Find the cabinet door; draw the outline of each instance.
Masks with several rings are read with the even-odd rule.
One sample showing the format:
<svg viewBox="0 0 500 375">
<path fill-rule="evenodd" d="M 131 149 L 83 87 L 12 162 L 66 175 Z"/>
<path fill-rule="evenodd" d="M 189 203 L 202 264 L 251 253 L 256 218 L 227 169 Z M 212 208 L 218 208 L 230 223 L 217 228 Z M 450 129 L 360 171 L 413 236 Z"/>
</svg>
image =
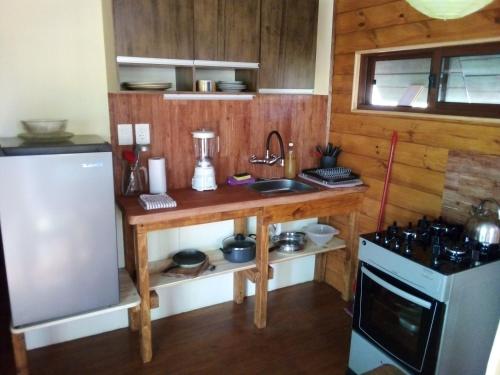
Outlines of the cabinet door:
<svg viewBox="0 0 500 375">
<path fill-rule="evenodd" d="M 318 16 L 318 0 L 262 0 L 261 39 L 261 61 L 259 81 L 259 87 L 266 88 L 310 89 L 314 87 L 317 24 Z"/>
<path fill-rule="evenodd" d="M 220 0 L 194 0 L 194 55 L 196 60 L 223 60 L 223 44 L 222 26 L 218 19 L 223 18 L 219 14 L 223 7 L 219 7 Z"/>
<path fill-rule="evenodd" d="M 260 0 L 221 0 L 224 4 L 223 14 L 224 28 L 224 61 L 253 62 L 259 62 L 260 30 Z"/>
<path fill-rule="evenodd" d="M 113 0 L 116 55 L 121 56 L 150 57 L 181 59 L 193 59 L 194 48 L 193 37 L 193 0 Z"/>
<path fill-rule="evenodd" d="M 195 59 L 204 60 L 234 61 L 241 62 L 259 62 L 260 46 L 260 0 L 194 0 L 194 25 Z"/>
</svg>

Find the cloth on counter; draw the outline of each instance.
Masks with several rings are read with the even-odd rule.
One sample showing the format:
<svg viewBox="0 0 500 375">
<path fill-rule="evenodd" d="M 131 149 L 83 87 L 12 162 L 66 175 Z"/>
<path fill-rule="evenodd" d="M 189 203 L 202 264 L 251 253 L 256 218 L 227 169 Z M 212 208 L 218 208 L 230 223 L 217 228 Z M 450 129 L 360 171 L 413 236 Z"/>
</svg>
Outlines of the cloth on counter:
<svg viewBox="0 0 500 375">
<path fill-rule="evenodd" d="M 139 197 L 139 202 L 145 210 L 159 209 L 172 208 L 177 207 L 176 201 L 167 194 L 141 194 Z"/>
</svg>

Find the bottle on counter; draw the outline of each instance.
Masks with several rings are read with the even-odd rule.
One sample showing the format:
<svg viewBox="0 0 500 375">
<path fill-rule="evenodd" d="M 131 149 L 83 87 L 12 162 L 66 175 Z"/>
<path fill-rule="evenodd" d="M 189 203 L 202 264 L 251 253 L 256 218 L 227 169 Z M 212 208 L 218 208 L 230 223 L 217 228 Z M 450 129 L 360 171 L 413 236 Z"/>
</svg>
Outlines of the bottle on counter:
<svg viewBox="0 0 500 375">
<path fill-rule="evenodd" d="M 296 176 L 296 157 L 294 149 L 294 145 L 292 141 L 288 145 L 288 149 L 285 158 L 285 177 L 291 179 L 295 178 Z"/>
</svg>

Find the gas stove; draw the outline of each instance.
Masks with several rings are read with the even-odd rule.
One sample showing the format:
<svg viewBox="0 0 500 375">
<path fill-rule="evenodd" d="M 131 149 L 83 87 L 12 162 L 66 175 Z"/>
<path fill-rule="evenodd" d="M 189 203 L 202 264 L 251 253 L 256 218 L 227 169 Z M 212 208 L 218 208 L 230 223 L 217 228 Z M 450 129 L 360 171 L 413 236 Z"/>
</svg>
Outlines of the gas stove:
<svg viewBox="0 0 500 375">
<path fill-rule="evenodd" d="M 388 250 L 445 275 L 449 275 L 486 264 L 500 259 L 500 248 L 496 245 L 484 246 L 469 237 L 464 233 L 463 226 L 447 223 L 440 218 L 430 222 L 425 216 L 414 227 L 411 222 L 407 227 L 401 227 L 395 222 L 384 231 L 361 235 L 362 239 L 372 242 Z"/>
<path fill-rule="evenodd" d="M 356 373 L 364 373 L 384 363 L 392 364 L 407 374 L 462 374 L 473 375 L 485 372 L 500 314 L 500 252 L 498 245 L 484 246 L 465 235 L 463 226 L 447 223 L 443 219 L 429 220 L 424 217 L 414 226 L 399 227 L 396 222 L 383 231 L 362 235 L 359 244 L 359 260 L 349 363 L 349 368 Z"/>
</svg>

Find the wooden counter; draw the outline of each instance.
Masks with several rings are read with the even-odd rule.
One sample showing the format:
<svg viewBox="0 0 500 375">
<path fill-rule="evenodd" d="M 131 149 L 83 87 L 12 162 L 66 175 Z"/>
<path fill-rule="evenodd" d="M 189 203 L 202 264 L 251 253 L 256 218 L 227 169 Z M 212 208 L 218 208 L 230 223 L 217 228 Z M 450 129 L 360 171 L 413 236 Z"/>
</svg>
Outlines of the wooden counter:
<svg viewBox="0 0 500 375">
<path fill-rule="evenodd" d="M 129 309 L 129 329 L 140 331 L 141 343 L 141 355 L 144 362 L 148 362 L 152 359 L 150 310 L 151 306 L 150 289 L 156 288 L 150 284 L 150 266 L 148 259 L 147 232 L 171 228 L 234 219 L 234 233 L 246 233 L 246 219 L 254 215 L 257 219 L 257 247 L 255 263 L 229 271 L 234 273 L 234 302 L 243 303 L 245 279 L 256 283 L 254 322 L 258 328 L 265 328 L 267 319 L 267 292 L 268 280 L 273 273 L 270 264 L 276 262 L 269 259 L 269 243 L 268 224 L 284 222 L 314 217 L 319 217 L 321 222 L 327 222 L 330 216 L 339 215 L 349 215 L 349 233 L 345 234 L 347 245 L 345 261 L 344 289 L 341 294 L 346 300 L 351 298 L 351 288 L 357 250 L 354 245 L 357 233 L 357 215 L 366 187 L 335 189 L 318 188 L 313 192 L 292 194 L 262 195 L 244 186 L 232 187 L 224 185 L 213 191 L 198 192 L 191 189 L 172 190 L 167 193 L 177 202 L 177 208 L 147 211 L 140 206 L 136 197 L 118 197 L 117 202 L 122 211 L 126 269 L 135 280 L 141 297 L 140 310 Z M 331 248 L 317 249 L 309 254 L 316 254 L 315 281 L 324 281 L 326 252 L 346 245 L 336 243 Z M 165 286 L 169 281 L 158 283 L 158 277 L 153 277 L 155 286 Z"/>
</svg>

